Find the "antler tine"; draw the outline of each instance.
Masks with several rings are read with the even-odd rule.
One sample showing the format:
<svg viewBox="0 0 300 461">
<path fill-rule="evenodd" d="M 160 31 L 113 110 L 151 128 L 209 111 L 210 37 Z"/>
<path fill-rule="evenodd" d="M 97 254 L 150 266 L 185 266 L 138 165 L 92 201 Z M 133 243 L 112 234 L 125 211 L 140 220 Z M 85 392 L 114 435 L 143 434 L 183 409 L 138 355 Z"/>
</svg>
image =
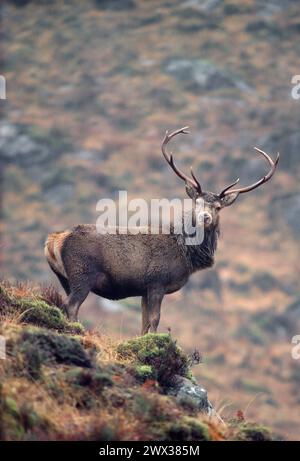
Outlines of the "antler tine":
<svg viewBox="0 0 300 461">
<path fill-rule="evenodd" d="M 168 154 L 166 151 L 166 146 L 172 138 L 178 134 L 189 134 L 188 130 L 188 126 L 184 127 L 176 130 L 169 134 L 167 130 L 161 146 L 162 153 L 167 162 L 173 170 L 177 175 L 179 177 L 186 182 L 190 183 L 198 192 L 199 194 L 202 193 L 201 186 L 199 182 L 196 178 L 193 172 L 191 170 L 192 179 L 188 176 L 179 169 L 175 163 L 172 153 Z"/>
<path fill-rule="evenodd" d="M 236 189 L 231 189 L 238 181 L 227 187 L 223 190 L 219 196 L 221 198 L 225 196 L 226 195 L 233 193 L 243 193 L 251 191 L 270 180 L 274 174 L 279 161 L 280 154 L 278 153 L 275 161 L 273 161 L 271 157 L 265 152 L 258 148 L 254 147 L 255 150 L 264 156 L 268 162 L 271 166 L 270 171 L 258 181 L 248 186 L 242 188 Z"/>
<path fill-rule="evenodd" d="M 221 193 L 219 194 L 219 198 L 222 198 L 228 190 L 239 182 L 239 178 L 236 178 L 238 179 L 223 189 Z"/>
<path fill-rule="evenodd" d="M 193 171 L 193 170 L 192 166 L 190 169 L 192 178 L 193 178 L 197 185 L 200 192 L 202 191 L 201 185 L 195 175 Z"/>
</svg>

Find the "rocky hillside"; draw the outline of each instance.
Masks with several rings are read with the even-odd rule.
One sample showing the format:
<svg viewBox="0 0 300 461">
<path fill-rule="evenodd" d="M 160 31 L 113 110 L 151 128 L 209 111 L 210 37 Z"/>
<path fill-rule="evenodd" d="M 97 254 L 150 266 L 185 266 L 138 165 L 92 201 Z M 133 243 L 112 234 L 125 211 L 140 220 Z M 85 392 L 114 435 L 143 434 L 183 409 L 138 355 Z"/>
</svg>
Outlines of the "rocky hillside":
<svg viewBox="0 0 300 461">
<path fill-rule="evenodd" d="M 96 222 L 96 202 L 102 198 L 116 198 L 118 190 L 128 190 L 129 198 L 185 197 L 184 188 L 162 159 L 160 145 L 165 130 L 190 124 L 191 134 L 174 141 L 173 149 L 178 163 L 186 172 L 192 163 L 206 190 L 219 191 L 239 176 L 242 185 L 260 178 L 267 168 L 252 149 L 255 145 L 275 155 L 280 150 L 281 158 L 277 174 L 266 186 L 244 196 L 221 214 L 221 237 L 214 269 L 194 276 L 184 289 L 164 300 L 160 332 L 171 331 L 185 350 L 200 349 L 204 364 L 193 371 L 210 393 L 211 400 L 222 406 L 227 417 L 232 418 L 241 409 L 248 418 L 261 421 L 288 438 L 300 438 L 299 405 L 299 361 L 291 359 L 291 337 L 300 333 L 299 245 L 300 175 L 298 156 L 300 149 L 300 101 L 291 97 L 291 78 L 299 73 L 299 51 L 300 15 L 299 2 L 290 0 L 108 0 L 66 1 L 6 0 L 1 3 L 3 62 L 3 73 L 7 80 L 7 101 L 1 100 L 0 143 L 1 198 L 1 273 L 5 278 L 49 283 L 51 275 L 43 254 L 43 243 L 48 232 L 63 229 L 80 222 Z M 114 303 L 89 296 L 79 313 L 86 329 L 97 329 L 117 342 L 135 336 L 140 330 L 139 300 L 132 299 Z"/>
<path fill-rule="evenodd" d="M 245 421 L 242 412 L 232 421 L 223 421 L 208 401 L 206 391 L 198 385 L 191 371 L 191 366 L 199 361 L 196 353 L 191 356 L 186 355 L 169 334 L 150 334 L 116 344 L 96 333 L 85 333 L 80 325 L 67 322 L 61 310 L 52 302 L 60 298 L 53 289 L 33 290 L 23 284 L 16 287 L 6 283 L 0 286 L 0 334 L 6 338 L 6 359 L 0 361 L 1 382 L 0 389 L 0 440 L 92 440 L 103 441 L 126 440 L 188 441 L 249 440 L 271 440 L 272 436 L 267 428 Z"/>
</svg>

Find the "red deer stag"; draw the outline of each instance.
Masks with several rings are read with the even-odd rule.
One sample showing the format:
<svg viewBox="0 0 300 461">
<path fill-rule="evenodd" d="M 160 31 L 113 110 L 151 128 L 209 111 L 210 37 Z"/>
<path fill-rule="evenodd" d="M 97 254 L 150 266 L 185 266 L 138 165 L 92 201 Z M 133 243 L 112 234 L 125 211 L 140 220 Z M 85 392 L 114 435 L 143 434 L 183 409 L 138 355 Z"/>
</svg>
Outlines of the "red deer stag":
<svg viewBox="0 0 300 461">
<path fill-rule="evenodd" d="M 159 323 L 161 305 L 164 295 L 176 292 L 184 286 L 193 272 L 213 266 L 219 231 L 219 214 L 221 209 L 233 204 L 239 195 L 253 190 L 270 180 L 276 169 L 279 159 L 279 153 L 275 161 L 262 150 L 255 148 L 267 161 L 270 166 L 269 172 L 255 183 L 246 187 L 233 189 L 238 180 L 228 186 L 219 194 L 203 191 L 200 183 L 191 169 L 191 176 L 188 176 L 177 167 L 172 156 L 167 153 L 166 146 L 173 137 L 181 133 L 188 134 L 185 127 L 166 135 L 162 143 L 162 154 L 171 168 L 185 183 L 187 195 L 193 199 L 194 206 L 191 212 L 191 221 L 204 227 L 204 238 L 200 244 L 188 245 L 182 236 L 172 231 L 168 234 L 139 233 L 135 234 L 102 234 L 97 232 L 96 225 L 88 224 L 78 225 L 69 230 L 49 234 L 45 247 L 45 253 L 50 267 L 58 278 L 67 295 L 65 307 L 68 318 L 73 321 L 77 319 L 79 309 L 90 291 L 111 301 L 141 295 L 142 321 L 142 333 L 156 332 Z"/>
</svg>

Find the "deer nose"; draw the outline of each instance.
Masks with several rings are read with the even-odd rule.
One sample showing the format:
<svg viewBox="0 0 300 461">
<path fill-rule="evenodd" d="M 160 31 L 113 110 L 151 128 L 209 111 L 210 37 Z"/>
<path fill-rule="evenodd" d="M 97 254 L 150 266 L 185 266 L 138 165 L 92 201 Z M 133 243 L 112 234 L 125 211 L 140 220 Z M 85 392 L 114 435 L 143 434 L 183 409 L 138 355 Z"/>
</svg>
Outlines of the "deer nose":
<svg viewBox="0 0 300 461">
<path fill-rule="evenodd" d="M 199 216 L 200 220 L 204 222 L 204 224 L 208 225 L 211 224 L 212 220 L 212 217 L 210 213 L 206 211 L 205 211 L 201 213 L 199 213 Z"/>
<path fill-rule="evenodd" d="M 204 212 L 204 219 L 205 223 L 210 223 L 212 221 L 212 217 L 211 217 L 210 213 L 206 212 Z"/>
</svg>

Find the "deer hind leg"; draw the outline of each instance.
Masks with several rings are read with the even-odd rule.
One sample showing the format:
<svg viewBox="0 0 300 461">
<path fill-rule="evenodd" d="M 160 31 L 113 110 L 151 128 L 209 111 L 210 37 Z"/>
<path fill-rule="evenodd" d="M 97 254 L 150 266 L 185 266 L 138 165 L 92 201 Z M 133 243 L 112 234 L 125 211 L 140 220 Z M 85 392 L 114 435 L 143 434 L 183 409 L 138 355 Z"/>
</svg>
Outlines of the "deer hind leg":
<svg viewBox="0 0 300 461">
<path fill-rule="evenodd" d="M 78 315 L 79 309 L 81 305 L 84 301 L 88 295 L 90 290 L 88 289 L 79 289 L 81 290 L 71 292 L 70 294 L 67 298 L 65 302 L 65 309 L 67 316 L 70 321 L 78 321 Z"/>
<path fill-rule="evenodd" d="M 91 277 L 81 275 L 77 280 L 70 280 L 69 278 L 70 293 L 65 302 L 65 310 L 68 318 L 72 321 L 78 321 L 78 312 L 80 307 L 88 295 L 91 289 Z"/>
<path fill-rule="evenodd" d="M 141 334 L 143 335 L 147 333 L 148 333 L 150 327 L 150 323 L 148 310 L 147 301 L 147 296 L 143 296 L 141 301 L 142 315 L 142 327 Z"/>
<path fill-rule="evenodd" d="M 158 324 L 159 326 L 161 305 L 164 294 L 161 290 L 157 289 L 152 290 L 148 291 L 147 300 L 148 313 L 149 317 L 150 327 L 150 332 L 155 333 L 157 332 Z"/>
</svg>

